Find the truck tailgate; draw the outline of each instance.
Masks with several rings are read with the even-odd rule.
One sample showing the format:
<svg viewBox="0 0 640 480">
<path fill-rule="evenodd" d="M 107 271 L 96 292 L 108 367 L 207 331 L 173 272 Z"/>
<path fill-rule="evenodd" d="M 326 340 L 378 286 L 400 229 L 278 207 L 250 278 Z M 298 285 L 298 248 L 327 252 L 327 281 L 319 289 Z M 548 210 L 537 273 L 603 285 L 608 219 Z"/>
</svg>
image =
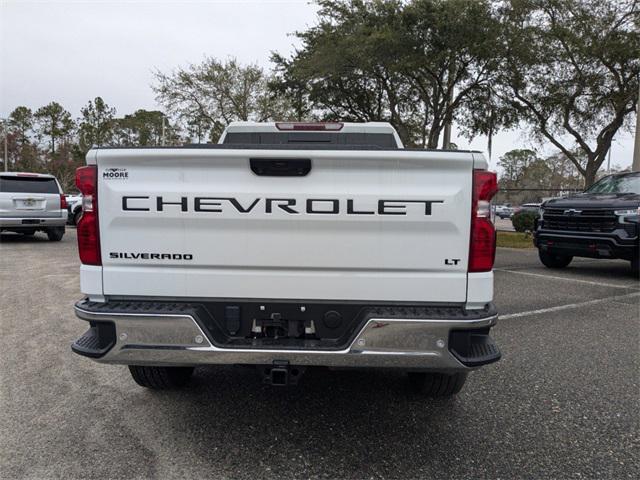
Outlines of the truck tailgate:
<svg viewBox="0 0 640 480">
<path fill-rule="evenodd" d="M 96 150 L 99 183 L 98 196 L 104 295 L 210 298 L 296 299 L 434 302 L 462 302 L 466 301 L 473 160 L 473 153 L 409 151 L 190 149 Z M 263 159 L 286 162 L 294 159 L 310 161 L 311 170 L 304 176 L 261 176 L 251 171 L 251 161 Z"/>
</svg>

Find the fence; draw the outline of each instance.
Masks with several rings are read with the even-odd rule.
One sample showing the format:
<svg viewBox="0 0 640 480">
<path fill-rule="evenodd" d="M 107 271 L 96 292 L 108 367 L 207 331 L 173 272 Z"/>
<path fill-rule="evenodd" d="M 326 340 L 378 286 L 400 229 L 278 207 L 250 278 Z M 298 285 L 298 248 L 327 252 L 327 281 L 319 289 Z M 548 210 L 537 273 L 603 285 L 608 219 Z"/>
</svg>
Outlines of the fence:
<svg viewBox="0 0 640 480">
<path fill-rule="evenodd" d="M 541 203 L 546 200 L 552 198 L 565 196 L 582 191 L 582 189 L 570 188 L 550 188 L 546 189 L 534 188 L 502 188 L 495 196 L 493 200 L 494 205 L 500 205 L 509 204 L 512 206 L 518 206 L 527 203 Z"/>
<path fill-rule="evenodd" d="M 508 205 L 513 208 L 517 208 L 523 204 L 532 203 L 539 204 L 551 198 L 561 197 L 582 191 L 582 189 L 554 188 L 543 189 L 537 188 L 503 188 L 495 195 L 492 203 L 494 206 L 503 205 Z M 513 226 L 510 218 L 499 218 L 497 215 L 494 220 L 497 230 L 502 231 L 514 231 Z"/>
</svg>

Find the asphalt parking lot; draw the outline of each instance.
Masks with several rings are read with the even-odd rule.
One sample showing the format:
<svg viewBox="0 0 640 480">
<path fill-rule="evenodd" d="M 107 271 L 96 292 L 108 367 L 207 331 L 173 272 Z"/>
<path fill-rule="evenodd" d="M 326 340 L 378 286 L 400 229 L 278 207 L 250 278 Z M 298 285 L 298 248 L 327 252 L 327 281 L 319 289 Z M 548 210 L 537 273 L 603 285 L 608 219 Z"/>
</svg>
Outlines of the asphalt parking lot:
<svg viewBox="0 0 640 480">
<path fill-rule="evenodd" d="M 70 228 L 61 243 L 48 242 L 41 233 L 31 239 L 3 234 L 0 246 L 0 376 L 0 478 L 249 478 L 638 478 L 640 440 L 640 284 L 630 276 L 627 262 L 579 260 L 563 271 L 549 271 L 538 263 L 535 251 L 498 250 L 496 270 L 496 302 L 503 317 L 493 333 L 504 354 L 502 361 L 472 374 L 460 395 L 453 400 L 428 400 L 410 394 L 400 373 L 310 370 L 298 387 L 282 389 L 262 386 L 252 370 L 231 367 L 199 368 L 190 389 L 174 392 L 154 392 L 137 387 L 125 367 L 100 365 L 70 353 L 69 344 L 86 326 L 72 314 L 72 304 L 80 297 L 75 232 Z"/>
</svg>

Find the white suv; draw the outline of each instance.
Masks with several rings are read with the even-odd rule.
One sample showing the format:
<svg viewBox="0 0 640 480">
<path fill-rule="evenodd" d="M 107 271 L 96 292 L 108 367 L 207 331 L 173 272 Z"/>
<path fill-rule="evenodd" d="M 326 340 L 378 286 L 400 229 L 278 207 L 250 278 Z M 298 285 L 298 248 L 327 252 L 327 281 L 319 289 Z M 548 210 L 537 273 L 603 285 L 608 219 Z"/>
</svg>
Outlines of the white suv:
<svg viewBox="0 0 640 480">
<path fill-rule="evenodd" d="M 10 172 L 12 173 L 0 173 L 0 232 L 9 231 L 31 236 L 37 231 L 45 231 L 50 241 L 60 241 L 65 233 L 65 226 L 67 219 L 67 204 L 59 183 L 53 175 L 45 174 Z"/>
</svg>

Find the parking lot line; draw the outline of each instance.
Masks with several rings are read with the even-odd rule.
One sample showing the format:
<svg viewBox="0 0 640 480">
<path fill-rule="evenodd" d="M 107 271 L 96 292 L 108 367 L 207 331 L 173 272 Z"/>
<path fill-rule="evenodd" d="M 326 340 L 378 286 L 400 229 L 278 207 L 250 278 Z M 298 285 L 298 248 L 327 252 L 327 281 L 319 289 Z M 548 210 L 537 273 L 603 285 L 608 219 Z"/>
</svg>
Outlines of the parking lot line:
<svg viewBox="0 0 640 480">
<path fill-rule="evenodd" d="M 555 312 L 582 307 L 610 301 L 634 297 L 640 297 L 640 292 L 635 292 L 622 295 L 613 296 L 581 302 L 545 308 L 515 313 L 504 315 L 500 315 L 499 320 L 505 320 L 522 317 Z"/>
<path fill-rule="evenodd" d="M 526 272 L 519 270 L 497 268 L 493 271 L 505 272 L 515 274 L 538 277 L 542 277 L 547 279 L 558 280 L 562 280 L 569 281 L 597 286 L 612 288 L 630 289 L 632 290 L 636 289 L 640 289 L 640 284 L 638 287 L 632 286 L 626 286 L 614 284 L 599 282 L 585 280 L 566 277 L 563 277 L 538 273 Z"/>
</svg>

